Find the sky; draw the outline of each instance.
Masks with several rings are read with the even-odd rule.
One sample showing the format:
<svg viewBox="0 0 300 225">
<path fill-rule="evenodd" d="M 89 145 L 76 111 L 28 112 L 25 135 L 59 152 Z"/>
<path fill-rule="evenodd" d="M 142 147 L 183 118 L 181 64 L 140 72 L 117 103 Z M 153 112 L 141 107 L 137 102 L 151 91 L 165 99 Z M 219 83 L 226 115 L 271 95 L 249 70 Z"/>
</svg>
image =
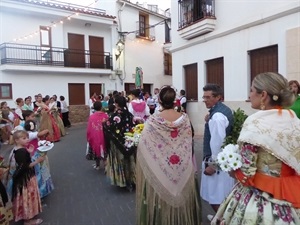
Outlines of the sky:
<svg viewBox="0 0 300 225">
<path fill-rule="evenodd" d="M 153 4 L 158 5 L 158 8 L 162 9 L 166 10 L 164 9 L 170 8 L 171 2 L 171 0 L 131 0 L 131 2 L 137 2 L 141 3 L 146 2 L 149 4 Z M 60 0 L 58 1 L 71 3 L 75 4 L 82 5 L 86 6 L 94 2 L 94 0 Z M 100 0 L 98 1 L 102 1 L 104 0 Z"/>
</svg>

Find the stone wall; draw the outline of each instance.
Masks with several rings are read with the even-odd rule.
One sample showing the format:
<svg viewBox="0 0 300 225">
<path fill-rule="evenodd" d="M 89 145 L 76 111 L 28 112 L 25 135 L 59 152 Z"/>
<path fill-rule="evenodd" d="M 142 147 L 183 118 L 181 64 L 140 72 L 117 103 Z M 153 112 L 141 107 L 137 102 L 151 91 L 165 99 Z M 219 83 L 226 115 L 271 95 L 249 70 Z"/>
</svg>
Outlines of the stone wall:
<svg viewBox="0 0 300 225">
<path fill-rule="evenodd" d="M 71 123 L 71 124 L 83 122 L 87 122 L 88 120 L 89 114 L 90 116 L 90 111 L 89 106 L 85 105 L 70 105 L 69 108 L 69 119 Z"/>
</svg>

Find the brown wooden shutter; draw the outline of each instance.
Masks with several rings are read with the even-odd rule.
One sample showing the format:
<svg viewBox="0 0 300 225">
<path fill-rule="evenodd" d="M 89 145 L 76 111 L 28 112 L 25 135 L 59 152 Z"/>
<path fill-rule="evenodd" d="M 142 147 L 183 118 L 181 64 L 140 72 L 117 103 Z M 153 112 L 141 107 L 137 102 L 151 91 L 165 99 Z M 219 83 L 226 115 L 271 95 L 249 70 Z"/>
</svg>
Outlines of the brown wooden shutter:
<svg viewBox="0 0 300 225">
<path fill-rule="evenodd" d="M 85 92 L 84 83 L 70 83 L 68 84 L 69 98 L 69 104 L 72 105 L 85 105 Z"/>
<path fill-rule="evenodd" d="M 206 61 L 206 76 L 207 83 L 211 83 L 219 85 L 223 90 L 224 92 L 224 61 L 223 57 L 219 58 L 218 58 Z"/>
<path fill-rule="evenodd" d="M 254 50 L 250 51 L 249 50 L 250 60 L 250 66 L 251 72 L 250 70 L 251 78 L 251 82 L 257 74 L 267 72 L 278 72 L 278 47 L 276 44 L 275 46 L 271 46 Z"/>
<path fill-rule="evenodd" d="M 193 64 L 192 64 L 184 66 L 185 74 L 185 86 L 186 96 L 187 100 L 198 100 L 198 76 L 197 67 L 197 63 Z"/>
</svg>

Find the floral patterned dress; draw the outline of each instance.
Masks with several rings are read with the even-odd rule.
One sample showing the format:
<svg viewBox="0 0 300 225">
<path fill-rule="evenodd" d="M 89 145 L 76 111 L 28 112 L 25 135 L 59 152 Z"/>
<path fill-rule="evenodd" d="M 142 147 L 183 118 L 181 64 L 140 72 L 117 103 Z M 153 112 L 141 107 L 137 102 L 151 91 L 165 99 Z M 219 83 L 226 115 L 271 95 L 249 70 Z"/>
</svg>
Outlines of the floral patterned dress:
<svg viewBox="0 0 300 225">
<path fill-rule="evenodd" d="M 132 114 L 128 110 L 124 109 L 118 109 L 116 112 L 110 115 L 108 121 L 104 122 L 103 127 L 105 138 L 107 153 L 107 162 L 106 169 L 107 175 L 110 179 L 112 185 L 129 188 L 131 191 L 135 183 L 135 164 L 136 150 L 135 148 L 127 149 L 124 144 L 125 142 L 125 137 L 124 133 L 131 132 L 135 124 Z"/>
<path fill-rule="evenodd" d="M 26 148 L 22 148 L 14 150 L 14 156 L 16 164 L 16 169 L 13 175 L 12 197 L 13 203 L 13 212 L 16 222 L 20 220 L 27 220 L 31 219 L 42 211 L 41 203 L 40 198 L 37 181 L 35 174 L 35 169 L 29 167 L 31 160 L 30 154 L 28 152 Z"/>
<path fill-rule="evenodd" d="M 287 224 L 292 225 L 296 225 L 300 224 L 300 211 L 293 206 L 291 202 L 276 199 L 271 194 L 262 191 L 254 187 L 251 183 L 247 183 L 246 179 L 242 179 L 236 185 L 228 196 L 221 205 L 211 225 L 218 225 L 218 221 L 224 220 L 224 225 L 283 225 Z M 250 177 L 257 173 L 263 174 L 262 176 L 266 175 L 272 179 L 286 177 L 289 173 L 293 173 L 293 170 L 272 154 L 269 153 L 263 148 L 248 144 L 243 144 L 241 151 L 242 160 L 243 164 L 240 170 L 245 176 Z M 266 182 L 261 185 L 271 186 L 271 182 L 266 184 Z"/>
</svg>

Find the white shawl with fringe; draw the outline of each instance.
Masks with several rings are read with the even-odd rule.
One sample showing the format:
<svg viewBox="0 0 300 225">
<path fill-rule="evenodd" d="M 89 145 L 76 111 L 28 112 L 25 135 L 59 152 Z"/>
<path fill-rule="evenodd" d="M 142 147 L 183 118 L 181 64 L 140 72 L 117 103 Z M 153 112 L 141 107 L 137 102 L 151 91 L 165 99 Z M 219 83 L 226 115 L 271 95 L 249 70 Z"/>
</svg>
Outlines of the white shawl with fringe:
<svg viewBox="0 0 300 225">
<path fill-rule="evenodd" d="M 239 144 L 243 143 L 247 143 L 264 148 L 268 152 L 276 157 L 292 168 L 300 175 L 300 121 L 292 110 L 271 109 L 273 110 L 266 110 L 255 113 L 247 118 L 243 125 L 238 141 Z"/>
</svg>

